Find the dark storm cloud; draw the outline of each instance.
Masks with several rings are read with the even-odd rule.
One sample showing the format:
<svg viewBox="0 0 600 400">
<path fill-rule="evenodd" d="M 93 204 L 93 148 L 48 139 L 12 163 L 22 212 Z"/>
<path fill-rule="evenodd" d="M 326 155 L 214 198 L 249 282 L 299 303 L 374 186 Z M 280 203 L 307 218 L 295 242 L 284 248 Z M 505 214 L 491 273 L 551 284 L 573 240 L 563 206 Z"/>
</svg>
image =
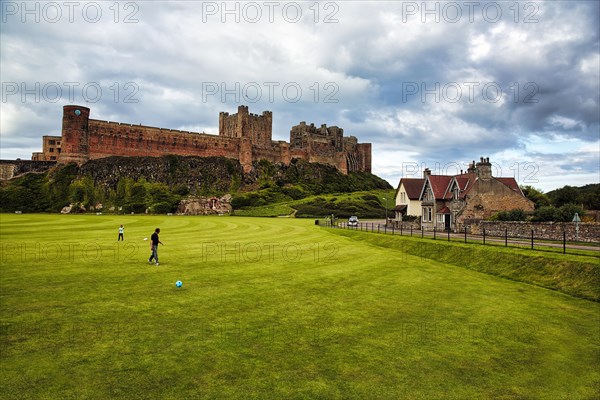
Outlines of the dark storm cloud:
<svg viewBox="0 0 600 400">
<path fill-rule="evenodd" d="M 102 3 L 103 18 L 95 24 L 83 20 L 34 23 L 3 14 L 1 52 L 3 96 L 7 94 L 5 83 L 25 84 L 26 88 L 52 83 L 78 82 L 73 101 L 65 93 L 57 101 L 18 94 L 2 97 L 2 158 L 26 157 L 38 148 L 41 134 L 60 133 L 61 105 L 72 103 L 90 106 L 93 118 L 216 133 L 219 111 L 236 112 L 239 103 L 249 105 L 251 112 L 274 111 L 274 139 L 287 140 L 290 127 L 300 122 L 341 126 L 347 135 L 357 135 L 362 142 L 374 142 L 374 172 L 396 181 L 397 163 L 405 159 L 436 160 L 447 162 L 512 151 L 527 156 L 533 136 L 548 138 L 547 147 L 561 148 L 561 139 L 578 140 L 581 146 L 598 141 L 600 77 L 598 2 L 519 2 L 476 2 L 472 20 L 466 3 L 456 2 L 462 15 L 454 22 L 450 2 L 429 2 L 428 7 L 438 9 L 423 22 L 422 2 L 337 2 L 337 11 L 321 8 L 317 24 L 306 3 L 301 3 L 304 14 L 299 21 L 282 20 L 280 8 L 273 23 L 266 21 L 266 8 L 260 22 L 221 20 L 221 15 L 205 16 L 207 2 L 131 2 L 137 9 L 120 9 L 118 24 L 108 3 Z M 102 88 L 102 97 L 90 103 L 80 91 L 88 83 Z M 301 97 L 291 102 L 280 89 L 291 82 L 302 89 Z M 245 88 L 260 87 L 262 95 L 252 101 L 239 93 Z M 460 98 L 451 97 L 456 84 L 463 90 Z M 500 87 L 502 95 L 490 101 L 487 97 Z M 122 23 L 131 10 L 136 23 Z M 330 14 L 337 23 L 323 23 L 324 17 Z M 493 12 L 500 6 L 502 16 L 495 21 Z M 273 94 L 264 83 L 278 84 Z M 542 163 L 556 162 L 535 154 Z M 238 93 L 223 96 L 222 88 Z M 466 84 L 476 87 L 472 97 Z M 481 89 L 491 85 L 489 94 Z M 423 95 L 423 89 L 435 92 Z"/>
</svg>

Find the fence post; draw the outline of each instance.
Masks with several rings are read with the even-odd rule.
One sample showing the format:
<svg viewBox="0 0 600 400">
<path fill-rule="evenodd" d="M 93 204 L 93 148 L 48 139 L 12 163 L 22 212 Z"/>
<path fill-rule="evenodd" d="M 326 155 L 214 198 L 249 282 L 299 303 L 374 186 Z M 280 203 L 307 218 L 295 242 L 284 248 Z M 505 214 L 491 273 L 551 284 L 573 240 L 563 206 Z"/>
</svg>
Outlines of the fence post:
<svg viewBox="0 0 600 400">
<path fill-rule="evenodd" d="M 384 226 L 384 234 L 387 234 L 387 222 Z"/>
<path fill-rule="evenodd" d="M 505 228 L 505 247 L 507 247 L 507 228 Z"/>
<path fill-rule="evenodd" d="M 392 237 L 394 235 L 395 229 L 393 225 L 392 226 Z"/>
<path fill-rule="evenodd" d="M 433 236 L 434 241 L 436 238 L 436 226 L 434 225 Z"/>
<path fill-rule="evenodd" d="M 531 249 L 534 249 L 534 231 L 532 228 L 531 235 Z"/>
<path fill-rule="evenodd" d="M 450 230 L 447 231 L 448 235 L 448 242 L 450 242 Z"/>
<path fill-rule="evenodd" d="M 378 223 L 378 229 L 377 233 L 380 233 L 380 226 Z"/>
<path fill-rule="evenodd" d="M 464 242 L 467 243 L 467 229 L 465 224 L 464 231 Z"/>
<path fill-rule="evenodd" d="M 563 231 L 563 254 L 566 253 L 566 233 L 567 232 Z"/>
<path fill-rule="evenodd" d="M 422 225 L 421 227 L 421 238 L 425 237 L 424 236 L 424 230 Z"/>
<path fill-rule="evenodd" d="M 410 229 L 410 235 L 412 238 L 413 234 L 413 228 L 411 224 Z"/>
<path fill-rule="evenodd" d="M 485 242 L 486 232 L 484 227 L 483 232 L 483 245 L 485 245 Z"/>
</svg>

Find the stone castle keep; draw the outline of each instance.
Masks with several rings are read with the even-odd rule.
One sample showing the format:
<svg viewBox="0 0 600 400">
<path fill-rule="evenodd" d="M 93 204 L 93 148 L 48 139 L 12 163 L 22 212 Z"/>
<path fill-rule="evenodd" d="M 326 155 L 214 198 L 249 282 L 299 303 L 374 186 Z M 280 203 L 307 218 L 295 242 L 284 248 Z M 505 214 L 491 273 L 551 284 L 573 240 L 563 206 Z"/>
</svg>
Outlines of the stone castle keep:
<svg viewBox="0 0 600 400">
<path fill-rule="evenodd" d="M 293 158 L 332 165 L 343 173 L 359 171 L 371 172 L 371 143 L 358 143 L 356 137 L 343 137 L 343 129 L 336 126 L 328 127 L 322 124 L 319 129 L 312 124 L 308 125 L 304 122 L 292 127 L 290 133 L 290 142 L 272 140 L 272 112 L 266 111 L 260 115 L 248 113 L 248 106 L 239 106 L 236 114 L 221 112 L 219 116 L 219 135 L 216 135 L 90 119 L 90 108 L 74 105 L 63 106 L 62 137 L 44 136 L 44 151 L 33 154 L 32 159 L 42 161 L 56 160 L 61 163 L 74 162 L 81 165 L 89 160 L 113 156 L 160 156 L 170 154 L 189 156 L 221 156 L 239 160 L 246 172 L 251 171 L 253 162 L 263 159 L 276 163 L 289 164 Z"/>
</svg>

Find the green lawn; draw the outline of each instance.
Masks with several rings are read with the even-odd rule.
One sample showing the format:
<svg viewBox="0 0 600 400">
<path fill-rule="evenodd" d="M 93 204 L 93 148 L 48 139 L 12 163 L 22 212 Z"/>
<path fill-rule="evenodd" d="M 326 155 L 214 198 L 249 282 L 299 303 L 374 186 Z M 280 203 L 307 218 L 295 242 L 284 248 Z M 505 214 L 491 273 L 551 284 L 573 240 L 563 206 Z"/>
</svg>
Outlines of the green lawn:
<svg viewBox="0 0 600 400">
<path fill-rule="evenodd" d="M 598 399 L 600 387 L 600 304 L 564 293 L 474 270 L 472 259 L 466 267 L 409 254 L 387 243 L 383 246 L 358 233 L 344 233 L 315 226 L 313 219 L 220 217 L 9 215 L 0 215 L 0 399 L 109 399 L 265 398 L 470 399 Z M 148 265 L 148 239 L 156 226 L 161 227 L 160 267 Z M 118 224 L 125 224 L 125 243 L 117 243 Z M 549 254 L 547 263 L 559 262 L 560 255 Z M 183 280 L 183 288 L 176 288 L 175 281 Z"/>
</svg>

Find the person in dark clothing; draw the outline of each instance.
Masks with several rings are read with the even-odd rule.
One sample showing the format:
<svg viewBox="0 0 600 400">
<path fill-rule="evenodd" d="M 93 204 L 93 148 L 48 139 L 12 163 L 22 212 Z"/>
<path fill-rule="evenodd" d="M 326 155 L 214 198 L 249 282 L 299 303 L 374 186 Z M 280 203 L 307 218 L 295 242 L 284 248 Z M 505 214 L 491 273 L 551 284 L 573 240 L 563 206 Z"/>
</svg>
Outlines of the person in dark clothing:
<svg viewBox="0 0 600 400">
<path fill-rule="evenodd" d="M 159 243 L 164 245 L 159 239 L 160 228 L 156 228 L 154 233 L 151 236 L 151 249 L 152 253 L 149 259 L 149 263 L 152 264 L 152 260 L 154 259 L 155 263 L 155 265 L 159 266 L 158 251 L 158 247 Z"/>
</svg>

